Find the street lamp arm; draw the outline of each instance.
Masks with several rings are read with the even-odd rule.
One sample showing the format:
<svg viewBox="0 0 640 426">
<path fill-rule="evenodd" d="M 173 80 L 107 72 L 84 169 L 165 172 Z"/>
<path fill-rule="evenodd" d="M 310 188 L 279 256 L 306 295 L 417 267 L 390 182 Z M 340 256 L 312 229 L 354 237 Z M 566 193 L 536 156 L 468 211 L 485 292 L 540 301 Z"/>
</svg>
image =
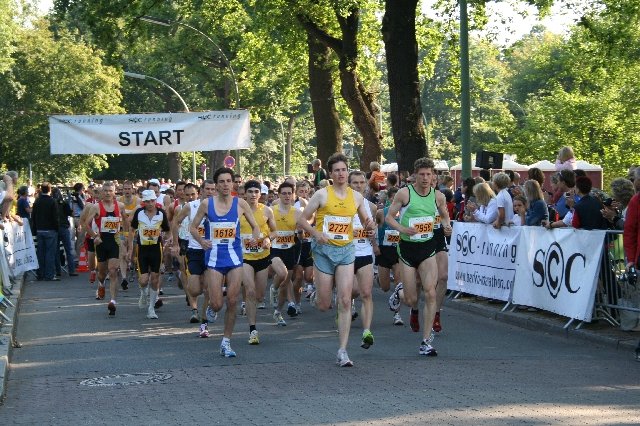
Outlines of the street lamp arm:
<svg viewBox="0 0 640 426">
<path fill-rule="evenodd" d="M 223 58 L 226 66 L 229 70 L 232 80 L 234 91 L 236 105 L 236 109 L 240 107 L 240 100 L 236 76 L 229 59 L 219 45 L 209 36 L 197 28 L 189 24 L 179 21 L 174 21 L 145 15 L 138 18 L 142 21 L 163 26 L 172 26 L 174 25 L 183 26 L 197 33 L 209 41 L 213 45 Z"/>
<path fill-rule="evenodd" d="M 163 81 L 154 77 L 149 76 L 137 73 L 134 73 L 126 71 L 123 74 L 127 77 L 139 79 L 150 79 L 159 83 L 163 85 L 167 88 L 179 99 L 182 104 L 183 108 L 185 112 L 190 112 L 188 107 L 186 103 L 179 93 L 173 88 L 169 85 Z"/>
</svg>

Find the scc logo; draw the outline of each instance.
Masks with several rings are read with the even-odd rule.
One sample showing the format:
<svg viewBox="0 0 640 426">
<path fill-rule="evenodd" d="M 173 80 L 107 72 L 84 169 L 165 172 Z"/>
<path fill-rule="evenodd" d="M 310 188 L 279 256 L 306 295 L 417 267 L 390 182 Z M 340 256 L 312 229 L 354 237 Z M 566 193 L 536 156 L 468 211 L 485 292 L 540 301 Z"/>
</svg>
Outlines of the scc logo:
<svg viewBox="0 0 640 426">
<path fill-rule="evenodd" d="M 473 254 L 475 253 L 474 250 L 476 247 L 476 236 L 472 235 L 469 235 L 469 231 L 464 231 L 464 234 L 458 234 L 456 238 L 456 251 L 461 252 L 465 256 L 470 253 Z"/>
<path fill-rule="evenodd" d="M 533 284 L 537 287 L 543 287 L 545 284 L 551 296 L 556 299 L 563 285 L 569 293 L 573 294 L 579 291 L 580 287 L 572 288 L 572 274 L 574 266 L 579 266 L 580 262 L 576 263 L 578 259 L 582 259 L 582 268 L 586 267 L 586 259 L 584 255 L 580 253 L 574 253 L 565 260 L 565 256 L 561 247 L 557 242 L 553 242 L 546 251 L 540 249 L 536 251 L 533 261 L 533 272 L 532 276 Z"/>
</svg>

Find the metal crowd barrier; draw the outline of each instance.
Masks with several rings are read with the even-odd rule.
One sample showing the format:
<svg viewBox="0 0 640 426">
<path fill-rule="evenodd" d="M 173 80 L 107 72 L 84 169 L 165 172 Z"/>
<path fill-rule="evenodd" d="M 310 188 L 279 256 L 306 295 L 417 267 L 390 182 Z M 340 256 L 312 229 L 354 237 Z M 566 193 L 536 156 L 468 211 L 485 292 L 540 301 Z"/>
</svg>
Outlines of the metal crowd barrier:
<svg viewBox="0 0 640 426">
<path fill-rule="evenodd" d="M 605 235 L 605 249 L 602 256 L 599 283 L 596 294 L 593 319 L 603 320 L 614 326 L 629 330 L 640 325 L 640 282 L 636 282 L 628 273 L 626 269 L 626 259 L 624 253 L 622 231 L 612 230 Z"/>
</svg>

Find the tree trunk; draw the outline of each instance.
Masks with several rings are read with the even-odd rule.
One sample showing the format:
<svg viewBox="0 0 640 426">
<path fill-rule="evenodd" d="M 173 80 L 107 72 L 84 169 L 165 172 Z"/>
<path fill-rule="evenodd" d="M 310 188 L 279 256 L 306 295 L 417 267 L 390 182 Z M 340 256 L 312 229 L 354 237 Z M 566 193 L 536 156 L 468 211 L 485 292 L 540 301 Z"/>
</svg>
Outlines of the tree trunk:
<svg viewBox="0 0 640 426">
<path fill-rule="evenodd" d="M 398 170 L 413 172 L 413 163 L 417 159 L 428 155 L 424 128 L 422 118 L 418 70 L 418 46 L 415 33 L 415 25 L 417 0 L 385 0 L 385 12 L 382 25 L 382 32 L 386 55 L 390 101 L 391 122 L 398 163 Z"/>
<path fill-rule="evenodd" d="M 182 179 L 182 172 L 181 157 L 180 152 L 172 152 L 167 154 L 168 158 L 169 172 L 169 177 L 173 182 L 177 182 L 177 181 Z"/>
<path fill-rule="evenodd" d="M 317 156 L 325 165 L 329 156 L 342 150 L 342 139 L 343 135 L 341 125 L 334 98 L 332 71 L 330 61 L 331 50 L 314 36 L 311 30 L 307 29 L 307 39 L 309 51 L 308 71 L 309 75 L 309 87 L 317 141 Z"/>
<path fill-rule="evenodd" d="M 292 149 L 293 129 L 296 119 L 295 115 L 292 114 L 289 118 L 287 126 L 286 142 L 285 157 L 285 176 L 290 175 Z"/>
<path fill-rule="evenodd" d="M 342 39 L 336 39 L 320 28 L 307 16 L 299 16 L 300 21 L 310 35 L 326 46 L 330 48 L 338 55 L 341 86 L 341 94 L 352 114 L 355 125 L 363 139 L 363 154 L 360 161 L 360 169 L 367 170 L 371 161 L 379 161 L 381 156 L 381 144 L 382 136 L 379 130 L 378 113 L 373 94 L 367 91 L 358 77 L 357 65 L 358 57 L 358 49 L 357 40 L 359 24 L 359 9 L 355 6 L 349 10 L 349 14 L 345 18 L 340 11 L 336 11 L 336 17 L 341 29 Z"/>
<path fill-rule="evenodd" d="M 211 179 L 213 178 L 213 175 L 217 169 L 224 166 L 224 159 L 228 154 L 229 151 L 209 151 L 209 162 L 208 166 L 210 171 L 208 174 L 208 178 Z"/>
</svg>

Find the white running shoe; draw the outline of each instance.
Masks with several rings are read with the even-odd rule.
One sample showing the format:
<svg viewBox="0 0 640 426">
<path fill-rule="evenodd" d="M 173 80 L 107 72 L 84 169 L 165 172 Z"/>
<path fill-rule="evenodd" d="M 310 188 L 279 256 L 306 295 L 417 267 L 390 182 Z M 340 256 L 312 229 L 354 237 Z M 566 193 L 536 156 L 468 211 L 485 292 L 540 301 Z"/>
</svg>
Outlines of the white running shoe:
<svg viewBox="0 0 640 426">
<path fill-rule="evenodd" d="M 337 355 L 337 359 L 336 363 L 341 367 L 352 367 L 353 363 L 349 358 L 346 350 L 342 349 L 339 349 Z"/>
<path fill-rule="evenodd" d="M 158 317 L 153 307 L 149 307 L 147 313 L 146 317 L 149 319 L 158 319 Z"/>
<path fill-rule="evenodd" d="M 276 323 L 276 325 L 281 326 L 285 326 L 287 325 L 282 315 L 279 311 L 274 311 L 273 317 Z"/>
<path fill-rule="evenodd" d="M 404 324 L 399 312 L 396 312 L 393 317 L 393 324 L 397 326 L 403 326 Z"/>
</svg>

